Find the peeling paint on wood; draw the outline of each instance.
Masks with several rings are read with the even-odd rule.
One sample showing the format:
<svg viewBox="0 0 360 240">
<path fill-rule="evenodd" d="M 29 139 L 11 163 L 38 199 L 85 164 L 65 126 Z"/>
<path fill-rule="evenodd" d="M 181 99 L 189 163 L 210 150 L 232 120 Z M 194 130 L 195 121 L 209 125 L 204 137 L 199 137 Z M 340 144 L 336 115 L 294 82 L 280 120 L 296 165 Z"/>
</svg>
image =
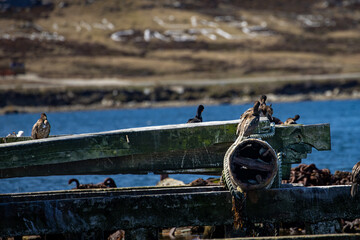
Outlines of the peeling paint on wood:
<svg viewBox="0 0 360 240">
<path fill-rule="evenodd" d="M 221 174 L 224 154 L 236 138 L 235 133 L 238 120 L 230 121 L 207 122 L 196 124 L 184 124 L 137 128 L 97 133 L 54 137 L 43 139 L 9 143 L 0 144 L 0 178 L 36 176 L 82 174 L 102 174 L 164 172 L 182 173 L 196 169 L 203 172 Z M 276 151 L 283 151 L 286 155 L 283 161 L 283 165 L 299 162 L 310 152 L 312 147 L 318 150 L 331 150 L 329 123 L 317 125 L 302 125 L 276 126 L 275 136 L 267 140 Z"/>
</svg>

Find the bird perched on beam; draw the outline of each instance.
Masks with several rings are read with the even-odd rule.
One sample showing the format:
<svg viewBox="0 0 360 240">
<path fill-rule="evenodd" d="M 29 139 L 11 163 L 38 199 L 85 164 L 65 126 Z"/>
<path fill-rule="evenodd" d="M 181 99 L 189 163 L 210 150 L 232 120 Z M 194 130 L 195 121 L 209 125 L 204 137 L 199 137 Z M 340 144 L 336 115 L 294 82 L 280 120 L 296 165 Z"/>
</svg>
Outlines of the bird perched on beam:
<svg viewBox="0 0 360 240">
<path fill-rule="evenodd" d="M 250 109 L 246 111 L 241 115 L 239 124 L 238 124 L 236 133 L 242 138 L 246 136 L 250 136 L 254 131 L 258 125 L 260 116 L 259 105 L 260 107 L 260 102 L 256 101 L 252 109 Z"/>
<path fill-rule="evenodd" d="M 202 120 L 202 116 L 201 115 L 204 109 L 204 106 L 203 105 L 199 105 L 198 107 L 196 116 L 193 118 L 188 120 L 187 123 L 196 123 L 204 121 Z"/>
<path fill-rule="evenodd" d="M 266 95 L 262 95 L 259 100 L 260 104 L 258 109 L 259 111 L 260 117 L 267 117 L 271 122 L 272 117 L 273 109 L 272 111 L 271 105 L 266 105 L 267 96 Z M 242 115 L 246 115 L 246 114 L 254 112 L 253 111 L 253 107 L 251 107 L 242 114 Z"/>
<path fill-rule="evenodd" d="M 273 116 L 273 111 L 274 113 L 272 106 L 272 104 L 271 104 L 267 106 L 266 105 L 266 110 L 267 118 L 268 118 L 270 122 L 274 122 L 276 125 L 280 124 L 284 124 L 283 123 L 279 118 Z"/>
<path fill-rule="evenodd" d="M 284 125 L 297 124 L 296 121 L 301 117 L 299 115 L 295 115 L 295 117 L 293 118 L 288 118 L 284 123 Z"/>
<path fill-rule="evenodd" d="M 268 115 L 266 114 L 268 107 L 266 104 L 267 97 L 266 95 L 262 95 L 259 100 L 260 104 L 259 105 L 259 109 L 258 107 L 259 111 L 260 117 Z M 241 118 L 242 116 L 253 112 L 253 107 L 252 107 L 248 109 L 239 117 Z"/>
<path fill-rule="evenodd" d="M 351 190 L 351 196 L 354 197 L 356 196 L 358 192 L 358 188 L 360 181 L 360 162 L 357 162 L 352 169 L 352 174 L 351 179 L 352 183 Z"/>
<path fill-rule="evenodd" d="M 259 109 L 260 113 L 260 117 L 267 117 L 268 113 L 267 115 L 267 107 L 266 103 L 267 97 L 266 95 L 262 95 L 260 98 L 260 104 Z"/>
<path fill-rule="evenodd" d="M 46 138 L 49 136 L 51 126 L 50 125 L 49 121 L 47 120 L 47 116 L 45 113 L 41 113 L 41 116 L 39 120 L 34 124 L 32 129 L 31 136 L 33 139 L 37 139 Z"/>
</svg>

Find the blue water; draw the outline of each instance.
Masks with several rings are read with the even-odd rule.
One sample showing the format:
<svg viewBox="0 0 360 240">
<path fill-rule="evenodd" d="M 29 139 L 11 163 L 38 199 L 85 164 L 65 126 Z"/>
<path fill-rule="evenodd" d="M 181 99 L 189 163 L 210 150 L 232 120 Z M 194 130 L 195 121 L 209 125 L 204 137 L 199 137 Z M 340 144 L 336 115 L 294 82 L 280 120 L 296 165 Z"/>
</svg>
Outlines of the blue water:
<svg viewBox="0 0 360 240">
<path fill-rule="evenodd" d="M 303 162 L 308 164 L 315 163 L 318 168 L 329 168 L 332 173 L 336 170 L 350 171 L 353 165 L 360 160 L 360 119 L 359 110 L 360 100 L 348 100 L 344 101 L 310 101 L 291 103 L 273 103 L 274 115 L 282 120 L 299 113 L 301 117 L 298 123 L 307 124 L 330 123 L 331 131 L 332 151 L 320 151 L 314 150 Z M 196 106 L 139 109 L 128 109 L 93 111 L 67 112 L 51 112 L 47 113 L 51 126 L 51 135 L 87 133 L 137 127 L 184 123 L 196 113 Z M 69 189 L 73 187 L 68 185 L 67 180 L 75 176 L 51 176 L 47 177 L 35 177 L 0 179 L 0 193 L 43 191 Z M 39 117 L 39 113 L 31 114 L 0 115 L 0 136 L 4 136 L 14 131 L 23 130 L 26 136 L 30 135 L 32 126 Z M 205 105 L 205 109 L 203 113 L 203 121 L 230 120 L 238 119 L 242 112 L 249 108 L 250 104 L 238 105 L 227 105 L 209 106 Z M 140 186 L 148 186 L 155 185 L 159 180 L 159 175 L 150 174 L 146 175 L 110 175 L 115 181 L 119 187 Z M 89 175 L 87 176 L 76 176 L 81 183 L 96 183 L 101 182 L 108 176 L 98 175 Z M 207 178 L 209 176 L 183 175 L 170 175 L 170 176 L 188 183 L 199 177 Z"/>
</svg>

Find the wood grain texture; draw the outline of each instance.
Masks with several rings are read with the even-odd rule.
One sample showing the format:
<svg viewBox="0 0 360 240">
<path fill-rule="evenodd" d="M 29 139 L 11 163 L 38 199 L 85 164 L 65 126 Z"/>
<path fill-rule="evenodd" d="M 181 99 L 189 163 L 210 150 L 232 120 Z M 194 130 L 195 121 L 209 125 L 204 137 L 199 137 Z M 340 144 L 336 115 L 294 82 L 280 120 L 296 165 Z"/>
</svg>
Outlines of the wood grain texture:
<svg viewBox="0 0 360 240">
<path fill-rule="evenodd" d="M 59 233 L 73 233 L 91 231 L 111 231 L 119 229 L 154 228 L 160 228 L 199 225 L 221 225 L 232 224 L 233 218 L 231 211 L 232 204 L 230 192 L 221 186 L 212 186 L 196 187 L 183 186 L 179 187 L 161 187 L 104 189 L 76 190 L 13 194 L 0 194 L 0 236 L 14 236 Z M 253 222 L 290 223 L 299 222 L 314 223 L 339 219 L 354 219 L 360 217 L 360 197 L 350 198 L 350 186 L 327 186 L 325 187 L 292 187 L 253 191 L 247 194 L 246 210 L 249 220 Z"/>
<path fill-rule="evenodd" d="M 221 173 L 223 158 L 226 151 L 236 138 L 235 133 L 238 120 L 230 121 L 206 122 L 194 124 L 184 124 L 137 128 L 96 133 L 54 137 L 44 139 L 24 141 L 0 144 L 0 178 L 31 176 L 63 175 L 74 174 L 90 174 L 168 172 L 187 172 L 197 168 L 200 172 L 206 172 Z M 277 151 L 285 151 L 289 157 L 284 158 L 283 164 L 288 164 L 300 161 L 314 147 L 319 150 L 327 150 L 331 149 L 329 124 L 319 124 L 317 125 L 303 125 L 277 126 L 275 136 L 266 140 Z"/>
</svg>

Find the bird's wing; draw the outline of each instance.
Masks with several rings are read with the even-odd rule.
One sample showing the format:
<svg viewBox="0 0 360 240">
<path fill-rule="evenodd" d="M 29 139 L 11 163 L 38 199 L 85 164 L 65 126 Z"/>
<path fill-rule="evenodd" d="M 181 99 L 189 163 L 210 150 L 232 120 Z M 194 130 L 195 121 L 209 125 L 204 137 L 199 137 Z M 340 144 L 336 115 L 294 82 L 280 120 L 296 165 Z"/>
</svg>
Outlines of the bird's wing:
<svg viewBox="0 0 360 240">
<path fill-rule="evenodd" d="M 51 127 L 49 122 L 47 120 L 46 127 L 47 125 L 45 137 L 46 138 L 49 136 Z"/>
<path fill-rule="evenodd" d="M 358 181 L 359 179 L 360 181 L 360 162 L 356 163 L 358 164 L 355 164 L 352 170 L 352 182 L 354 183 Z"/>
<path fill-rule="evenodd" d="M 241 126 L 244 119 L 244 118 L 241 117 L 239 122 L 237 126 L 236 135 L 239 135 L 240 132 L 242 127 Z M 245 114 L 241 115 L 244 116 L 244 115 Z"/>
<path fill-rule="evenodd" d="M 38 129 L 39 125 L 37 121 L 33 126 L 31 134 L 31 137 L 34 139 L 38 138 L 37 137 Z"/>
</svg>

